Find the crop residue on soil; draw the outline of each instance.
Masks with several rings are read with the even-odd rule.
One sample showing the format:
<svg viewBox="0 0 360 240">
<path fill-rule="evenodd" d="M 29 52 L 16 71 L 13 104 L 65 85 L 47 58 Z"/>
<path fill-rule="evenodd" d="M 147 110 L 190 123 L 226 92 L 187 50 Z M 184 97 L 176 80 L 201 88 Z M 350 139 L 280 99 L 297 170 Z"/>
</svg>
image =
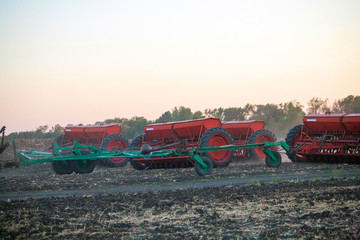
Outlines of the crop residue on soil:
<svg viewBox="0 0 360 240">
<path fill-rule="evenodd" d="M 115 194 L 99 196 L 89 196 L 18 201 L 0 203 L 1 208 L 0 217 L 2 223 L 1 236 L 11 238 L 107 238 L 167 239 L 171 238 L 180 239 L 192 239 L 211 238 L 234 239 L 238 237 L 255 238 L 331 238 L 356 239 L 360 237 L 360 184 L 359 179 L 335 179 L 327 181 L 301 182 L 297 183 L 287 182 L 275 184 L 254 185 L 243 187 L 210 188 L 199 190 L 183 190 L 135 194 Z"/>
</svg>

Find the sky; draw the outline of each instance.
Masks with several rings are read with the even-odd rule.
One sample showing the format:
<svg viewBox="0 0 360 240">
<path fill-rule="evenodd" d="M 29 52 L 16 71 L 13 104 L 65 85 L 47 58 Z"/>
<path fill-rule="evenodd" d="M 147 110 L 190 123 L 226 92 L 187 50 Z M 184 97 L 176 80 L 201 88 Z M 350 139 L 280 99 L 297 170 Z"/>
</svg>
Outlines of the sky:
<svg viewBox="0 0 360 240">
<path fill-rule="evenodd" d="M 295 100 L 305 106 L 312 97 L 328 98 L 330 103 L 350 95 L 360 95 L 360 0 L 298 0 L 206 1 L 116 0 L 91 1 L 87 0 L 35 1 L 0 0 L 0 125 L 7 125 L 7 133 L 34 130 L 41 125 L 92 124 L 109 118 L 141 116 L 153 121 L 164 112 L 179 106 L 190 107 L 193 111 L 223 107 L 241 107 L 247 104 L 285 103 Z"/>
</svg>

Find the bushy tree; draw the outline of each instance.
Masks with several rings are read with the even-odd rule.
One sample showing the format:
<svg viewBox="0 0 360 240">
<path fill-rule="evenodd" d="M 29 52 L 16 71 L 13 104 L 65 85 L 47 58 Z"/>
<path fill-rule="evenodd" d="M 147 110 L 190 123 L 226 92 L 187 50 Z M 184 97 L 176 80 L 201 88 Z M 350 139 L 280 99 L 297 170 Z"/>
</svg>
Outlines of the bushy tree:
<svg viewBox="0 0 360 240">
<path fill-rule="evenodd" d="M 337 113 L 360 113 L 360 96 L 356 96 L 350 95 L 345 98 L 337 100 L 336 99 L 333 105 L 332 112 Z"/>
<path fill-rule="evenodd" d="M 331 111 L 328 105 L 328 99 L 322 100 L 322 99 L 317 97 L 313 97 L 313 98 L 309 100 L 308 105 L 309 106 L 307 110 L 308 112 L 308 114 L 324 114 Z"/>
<path fill-rule="evenodd" d="M 155 120 L 156 123 L 171 122 L 172 120 L 172 115 L 170 111 L 167 111 L 163 113 L 159 118 Z"/>
<path fill-rule="evenodd" d="M 175 107 L 171 112 L 169 111 L 164 112 L 159 118 L 155 120 L 155 123 L 169 122 L 176 121 L 190 120 L 195 118 L 199 118 L 203 117 L 201 111 L 196 111 L 194 114 L 191 109 L 183 106 L 179 106 L 181 107 Z"/>
<path fill-rule="evenodd" d="M 137 136 L 143 134 L 144 127 L 148 124 L 148 122 L 146 118 L 142 117 L 134 117 L 126 121 L 124 121 L 122 125 L 122 134 L 126 137 L 130 139 L 132 139 Z"/>
<path fill-rule="evenodd" d="M 12 139 L 29 139 L 36 138 L 40 139 L 45 138 L 54 138 L 59 135 L 64 133 L 63 132 L 64 128 L 62 127 L 58 124 L 55 125 L 49 129 L 49 126 L 47 125 L 42 125 L 38 127 L 35 131 L 31 131 L 19 132 L 12 133 L 7 136 L 7 138 Z"/>
<path fill-rule="evenodd" d="M 230 121 L 245 120 L 246 112 L 246 110 L 240 107 L 231 107 L 229 108 L 225 108 L 224 111 L 224 121 Z"/>
<path fill-rule="evenodd" d="M 132 139 L 137 136 L 143 133 L 144 128 L 149 122 L 146 118 L 142 117 L 136 117 L 138 116 L 129 119 L 125 118 L 119 118 L 117 117 L 113 119 L 108 119 L 102 122 L 108 123 L 116 123 L 121 124 L 122 131 L 122 135 L 129 139 Z M 96 124 L 101 123 L 103 123 L 101 122 L 96 122 Z"/>
<path fill-rule="evenodd" d="M 60 127 L 60 124 L 57 124 L 53 126 L 50 131 L 51 132 L 55 134 L 59 135 L 63 133 L 64 129 L 61 125 Z"/>
<path fill-rule="evenodd" d="M 284 116 L 285 114 L 285 119 L 289 124 L 294 125 L 298 123 L 301 123 L 305 113 L 302 109 L 303 109 L 303 107 L 299 102 L 293 101 L 294 102 L 289 102 L 284 104 L 283 106 Z"/>
<path fill-rule="evenodd" d="M 191 120 L 193 118 L 193 114 L 190 108 L 187 108 L 183 106 L 178 107 L 180 108 L 175 107 L 172 111 L 172 120 L 175 121 Z"/>
<path fill-rule="evenodd" d="M 40 126 L 36 129 L 35 133 L 41 135 L 39 134 L 43 134 L 46 133 L 49 127 L 48 125 L 42 125 Z"/>
<path fill-rule="evenodd" d="M 204 112 L 206 117 L 210 117 L 219 118 L 220 120 L 224 120 L 225 116 L 224 112 L 224 108 L 220 107 L 221 108 L 209 109 L 205 109 Z"/>
<path fill-rule="evenodd" d="M 193 118 L 196 119 L 204 118 L 204 117 L 201 111 L 196 111 L 195 113 L 194 111 Z"/>
</svg>

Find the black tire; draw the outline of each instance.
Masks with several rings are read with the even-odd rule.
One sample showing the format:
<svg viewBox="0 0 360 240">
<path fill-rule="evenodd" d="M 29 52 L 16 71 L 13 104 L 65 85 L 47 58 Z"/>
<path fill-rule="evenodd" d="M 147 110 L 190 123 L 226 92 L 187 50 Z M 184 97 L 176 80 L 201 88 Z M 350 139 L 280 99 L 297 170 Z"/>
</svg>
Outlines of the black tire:
<svg viewBox="0 0 360 240">
<path fill-rule="evenodd" d="M 229 132 L 224 129 L 220 127 L 214 127 L 216 128 L 211 128 L 209 129 L 201 136 L 199 145 L 200 147 L 215 146 L 226 145 L 233 144 L 233 139 L 229 133 Z M 234 150 L 223 150 L 225 151 L 210 152 L 206 152 L 201 155 L 212 160 L 214 168 L 215 167 L 226 167 L 232 162 L 234 154 Z M 217 145 L 212 145 L 211 140 L 215 137 L 217 137 L 221 144 Z"/>
<path fill-rule="evenodd" d="M 140 135 L 134 138 L 129 146 L 130 149 L 133 150 L 137 148 L 141 149 L 140 148 L 142 144 L 142 141 L 144 136 L 142 135 Z"/>
<path fill-rule="evenodd" d="M 295 146 L 295 141 L 297 137 L 301 134 L 302 129 L 302 125 L 297 125 L 290 129 L 286 136 L 285 141 L 290 148 L 290 152 L 287 153 L 288 158 L 293 162 L 300 160 L 296 153 L 292 152 L 291 152 Z"/>
<path fill-rule="evenodd" d="M 265 159 L 265 162 L 267 167 L 276 168 L 280 166 L 282 162 L 282 158 L 279 152 L 275 151 L 272 151 L 272 152 L 277 159 L 277 161 L 272 160 L 270 156 L 267 155 Z"/>
<path fill-rule="evenodd" d="M 103 141 L 100 148 L 104 150 L 108 150 L 112 151 L 113 150 L 117 150 L 128 149 L 129 146 L 128 141 L 123 135 L 119 134 L 114 134 L 107 136 Z M 122 167 L 126 165 L 129 160 L 127 159 L 129 158 L 113 158 L 111 159 L 102 159 L 102 161 L 106 166 L 114 168 L 115 167 Z"/>
<path fill-rule="evenodd" d="M 252 144 L 261 143 L 265 141 L 271 142 L 275 142 L 277 140 L 274 134 L 270 131 L 266 129 L 261 129 L 252 133 L 250 137 L 249 136 L 248 144 Z M 266 154 L 263 153 L 261 147 L 257 147 L 259 148 L 252 148 L 248 150 L 249 156 L 251 159 L 258 160 L 262 161 L 266 159 Z"/>
<path fill-rule="evenodd" d="M 140 150 L 141 144 L 142 146 L 142 141 L 144 136 L 142 135 L 138 135 L 140 136 L 135 137 L 131 143 L 130 145 L 130 149 L 133 150 Z M 135 161 L 131 158 L 129 159 L 130 163 L 134 169 L 141 171 L 147 169 L 149 166 L 146 165 L 137 161 Z"/>
<path fill-rule="evenodd" d="M 71 174 L 73 171 L 70 161 L 54 161 L 50 164 L 52 164 L 52 167 L 55 173 L 61 175 L 67 174 Z"/>
<path fill-rule="evenodd" d="M 213 169 L 213 161 L 209 158 L 205 156 L 200 157 L 207 166 L 207 168 L 203 168 L 199 162 L 195 161 L 195 165 L 194 166 L 196 173 L 200 176 L 210 175 Z"/>
<path fill-rule="evenodd" d="M 149 167 L 144 164 L 137 162 L 139 161 L 134 161 L 131 157 L 130 162 L 130 163 L 135 170 L 143 171 L 144 170 L 148 168 Z"/>
<path fill-rule="evenodd" d="M 94 160 L 72 160 L 71 163 L 71 167 L 75 173 L 80 174 L 90 173 L 94 170 L 96 163 Z"/>
</svg>

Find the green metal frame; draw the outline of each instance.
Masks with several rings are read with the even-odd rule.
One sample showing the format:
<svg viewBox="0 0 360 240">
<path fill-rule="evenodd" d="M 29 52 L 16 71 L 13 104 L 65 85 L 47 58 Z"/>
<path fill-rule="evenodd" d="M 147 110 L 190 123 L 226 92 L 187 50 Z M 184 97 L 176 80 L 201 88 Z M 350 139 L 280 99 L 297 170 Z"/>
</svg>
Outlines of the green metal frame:
<svg viewBox="0 0 360 240">
<path fill-rule="evenodd" d="M 14 142 L 13 140 L 15 160 L 19 157 L 22 161 L 20 163 L 21 165 L 25 165 L 48 162 L 59 161 L 84 160 L 92 160 L 116 158 L 149 158 L 158 157 L 181 156 L 189 156 L 194 161 L 199 163 L 202 167 L 206 168 L 207 166 L 203 161 L 200 156 L 201 153 L 208 152 L 229 150 L 248 149 L 262 147 L 262 151 L 275 162 L 278 161 L 270 149 L 275 146 L 280 146 L 287 152 L 289 151 L 289 147 L 284 141 L 274 142 L 265 142 L 257 144 L 237 145 L 209 146 L 210 147 L 195 147 L 190 150 L 179 152 L 175 149 L 165 149 L 151 152 L 150 154 L 143 154 L 139 152 L 116 150 L 112 151 L 99 149 L 91 145 L 83 145 L 75 141 L 72 147 L 61 147 L 56 143 L 52 152 L 46 152 L 22 150 L 16 150 L 15 140 Z M 81 151 L 82 149 L 87 149 L 86 154 Z M 63 155 L 63 151 L 71 154 L 68 155 Z"/>
</svg>

